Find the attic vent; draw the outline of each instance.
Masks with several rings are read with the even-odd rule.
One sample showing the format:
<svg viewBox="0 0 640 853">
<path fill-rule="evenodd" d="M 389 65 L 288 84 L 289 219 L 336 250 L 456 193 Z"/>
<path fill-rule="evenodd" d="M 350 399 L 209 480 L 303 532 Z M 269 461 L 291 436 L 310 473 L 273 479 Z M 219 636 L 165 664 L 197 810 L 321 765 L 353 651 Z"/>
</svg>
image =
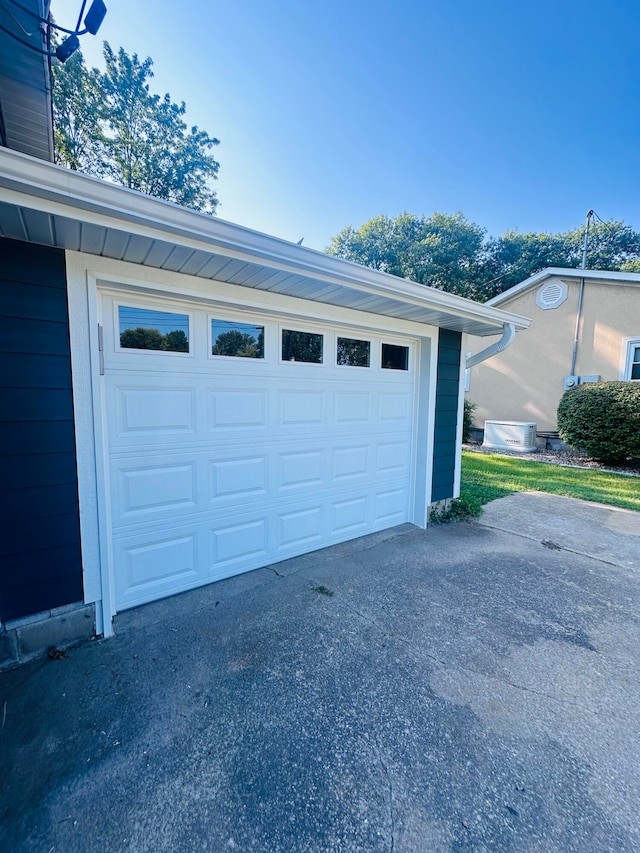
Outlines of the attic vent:
<svg viewBox="0 0 640 853">
<path fill-rule="evenodd" d="M 536 303 L 541 309 L 546 310 L 555 308 L 562 304 L 567 298 L 567 288 L 565 284 L 561 283 L 550 283 L 543 286 L 537 291 L 536 298 Z"/>
</svg>

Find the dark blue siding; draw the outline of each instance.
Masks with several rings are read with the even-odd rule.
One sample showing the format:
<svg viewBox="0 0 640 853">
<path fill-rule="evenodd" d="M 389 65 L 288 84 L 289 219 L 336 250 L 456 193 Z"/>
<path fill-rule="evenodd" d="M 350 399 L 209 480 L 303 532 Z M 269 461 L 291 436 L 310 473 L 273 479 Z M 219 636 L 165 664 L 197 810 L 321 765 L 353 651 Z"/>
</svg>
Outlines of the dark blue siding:
<svg viewBox="0 0 640 853">
<path fill-rule="evenodd" d="M 0 238 L 0 409 L 0 501 L 3 509 L 0 519 L 0 617 L 3 621 L 83 600 L 76 464 L 64 251 Z"/>
<path fill-rule="evenodd" d="M 435 425 L 432 492 L 431 498 L 432 502 L 453 497 L 456 457 L 456 439 L 458 420 L 460 366 L 461 362 L 461 334 L 441 328 L 439 337 L 437 371 Z"/>
</svg>

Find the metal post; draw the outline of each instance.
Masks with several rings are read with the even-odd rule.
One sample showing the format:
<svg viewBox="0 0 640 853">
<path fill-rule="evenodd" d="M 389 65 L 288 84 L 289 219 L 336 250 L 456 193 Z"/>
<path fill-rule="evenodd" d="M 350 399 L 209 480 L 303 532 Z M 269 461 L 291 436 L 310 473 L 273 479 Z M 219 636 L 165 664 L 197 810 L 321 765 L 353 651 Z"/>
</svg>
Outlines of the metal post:
<svg viewBox="0 0 640 853">
<path fill-rule="evenodd" d="M 587 252 L 588 240 L 590 224 L 591 220 L 594 215 L 594 210 L 589 210 L 586 217 L 584 240 L 583 245 L 583 249 L 581 269 L 587 269 Z"/>
<path fill-rule="evenodd" d="M 580 327 L 585 281 L 584 276 L 580 282 L 579 287 L 575 329 L 571 362 L 570 375 L 575 375 Z M 594 215 L 594 210 L 589 210 L 586 217 L 581 270 L 587 269 L 587 253 L 590 222 Z"/>
</svg>

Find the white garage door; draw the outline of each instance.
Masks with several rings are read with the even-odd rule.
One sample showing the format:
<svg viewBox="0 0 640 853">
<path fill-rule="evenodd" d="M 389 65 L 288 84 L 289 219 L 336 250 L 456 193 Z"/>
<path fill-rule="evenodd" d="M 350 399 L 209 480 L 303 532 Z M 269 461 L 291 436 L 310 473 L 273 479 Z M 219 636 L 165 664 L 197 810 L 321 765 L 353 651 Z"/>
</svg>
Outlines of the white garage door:
<svg viewBox="0 0 640 853">
<path fill-rule="evenodd" d="M 108 465 L 116 607 L 120 610 L 406 521 L 409 516 L 414 427 L 415 341 L 283 320 L 119 294 L 102 295 L 105 400 L 108 440 Z"/>
</svg>

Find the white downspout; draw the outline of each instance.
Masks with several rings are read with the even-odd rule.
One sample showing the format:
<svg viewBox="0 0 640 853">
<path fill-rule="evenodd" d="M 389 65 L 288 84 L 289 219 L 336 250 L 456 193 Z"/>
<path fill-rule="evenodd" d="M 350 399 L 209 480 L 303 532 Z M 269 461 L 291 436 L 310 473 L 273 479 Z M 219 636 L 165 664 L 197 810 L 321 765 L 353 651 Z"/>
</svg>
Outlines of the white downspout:
<svg viewBox="0 0 640 853">
<path fill-rule="evenodd" d="M 503 334 L 500 340 L 492 344 L 478 353 L 466 357 L 465 368 L 466 370 L 485 360 L 505 350 L 513 342 L 516 332 L 514 324 L 505 324 L 503 328 Z"/>
</svg>

